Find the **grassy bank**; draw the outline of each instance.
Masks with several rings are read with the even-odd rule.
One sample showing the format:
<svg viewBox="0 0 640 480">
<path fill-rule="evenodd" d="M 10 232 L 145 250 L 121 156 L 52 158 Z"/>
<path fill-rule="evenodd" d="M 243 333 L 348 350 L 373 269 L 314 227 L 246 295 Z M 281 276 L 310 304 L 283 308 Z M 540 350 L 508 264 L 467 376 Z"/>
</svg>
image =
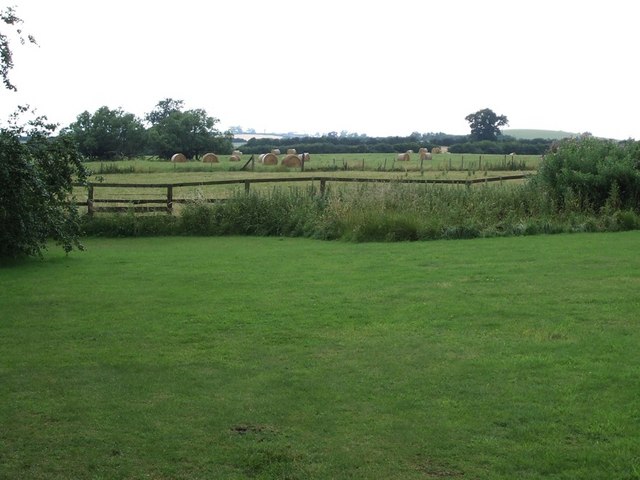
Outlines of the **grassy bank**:
<svg viewBox="0 0 640 480">
<path fill-rule="evenodd" d="M 489 237 L 547 233 L 619 231 L 640 228 L 640 217 L 632 211 L 622 210 L 616 205 L 596 210 L 587 208 L 570 195 L 560 205 L 538 189 L 526 184 L 482 185 L 467 188 L 463 186 L 413 185 L 392 184 L 348 184 L 331 187 L 325 196 L 319 196 L 317 184 L 309 188 L 289 187 L 266 187 L 248 194 L 237 188 L 230 190 L 228 201 L 212 204 L 198 201 L 197 193 L 193 194 L 193 202 L 181 207 L 178 216 L 145 216 L 130 214 L 100 215 L 85 218 L 85 230 L 90 235 L 117 236 L 177 235 L 244 235 L 309 237 L 319 239 L 340 239 L 356 241 L 391 241 Z"/>
<path fill-rule="evenodd" d="M 30 260 L 0 269 L 0 355 L 0 478 L 221 478 L 324 478 L 633 479 L 640 470 L 637 450 L 639 381 L 637 316 L 640 263 L 637 254 L 638 232 L 612 234 L 566 235 L 422 243 L 366 244 L 273 238 L 211 238 L 87 239 L 87 251 L 67 256 L 53 249 L 43 261 Z"/>
</svg>

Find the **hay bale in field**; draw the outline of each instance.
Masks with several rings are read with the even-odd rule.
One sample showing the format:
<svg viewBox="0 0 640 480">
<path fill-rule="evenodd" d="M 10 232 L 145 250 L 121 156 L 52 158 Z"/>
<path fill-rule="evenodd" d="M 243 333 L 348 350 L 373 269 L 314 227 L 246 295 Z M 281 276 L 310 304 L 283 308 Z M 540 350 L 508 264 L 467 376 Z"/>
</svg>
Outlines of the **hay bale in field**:
<svg viewBox="0 0 640 480">
<path fill-rule="evenodd" d="M 290 154 L 296 155 L 297 153 L 296 149 L 288 149 L 287 151 L 287 155 L 292 155 Z"/>
<path fill-rule="evenodd" d="M 267 165 L 277 165 L 278 163 L 278 158 L 275 154 L 271 153 L 268 153 L 260 155 L 259 160 L 262 164 Z"/>
<path fill-rule="evenodd" d="M 424 147 L 422 147 L 420 148 L 418 153 L 421 154 L 425 152 L 428 152 L 428 149 Z"/>
<path fill-rule="evenodd" d="M 414 151 L 410 149 L 411 150 L 407 150 L 406 153 L 411 154 L 409 155 L 414 154 Z"/>
<path fill-rule="evenodd" d="M 243 154 L 242 151 L 238 150 L 233 150 L 232 155 L 239 156 L 237 157 L 242 157 Z"/>
<path fill-rule="evenodd" d="M 298 159 L 299 157 L 301 161 L 308 162 L 310 159 L 310 154 L 307 152 L 305 152 L 301 154 L 298 154 Z"/>
<path fill-rule="evenodd" d="M 280 155 L 281 153 L 280 149 L 276 148 L 271 150 L 271 153 L 275 155 Z"/>
<path fill-rule="evenodd" d="M 432 154 L 438 154 L 442 153 L 442 148 L 440 147 L 433 147 L 431 151 Z"/>
<path fill-rule="evenodd" d="M 171 158 L 171 162 L 179 163 L 183 163 L 187 162 L 187 159 L 185 155 L 181 153 L 175 153 Z"/>
<path fill-rule="evenodd" d="M 239 155 L 236 155 L 234 154 L 230 156 L 229 161 L 236 162 L 240 161 L 241 159 Z"/>
<path fill-rule="evenodd" d="M 203 155 L 202 160 L 203 163 L 219 163 L 219 160 L 217 156 L 213 153 L 210 152 Z"/>
<path fill-rule="evenodd" d="M 404 153 L 398 154 L 396 160 L 399 161 L 410 161 L 410 154 L 406 152 Z"/>
<path fill-rule="evenodd" d="M 299 167 L 302 165 L 302 161 L 300 157 L 299 156 L 294 154 L 290 154 L 285 157 L 282 161 L 281 165 L 288 167 Z"/>
<path fill-rule="evenodd" d="M 420 149 L 422 150 L 420 153 L 420 160 L 432 160 L 432 154 L 427 151 L 429 150 L 425 149 Z"/>
<path fill-rule="evenodd" d="M 517 154 L 514 152 L 510 153 L 509 155 L 513 157 L 514 156 Z"/>
</svg>

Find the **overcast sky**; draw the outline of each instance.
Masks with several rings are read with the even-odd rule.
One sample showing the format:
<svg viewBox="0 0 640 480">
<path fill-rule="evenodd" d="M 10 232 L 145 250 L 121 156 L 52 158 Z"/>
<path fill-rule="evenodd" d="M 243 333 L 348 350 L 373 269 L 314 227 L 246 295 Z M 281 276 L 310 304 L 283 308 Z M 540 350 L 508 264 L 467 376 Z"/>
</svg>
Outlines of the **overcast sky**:
<svg viewBox="0 0 640 480">
<path fill-rule="evenodd" d="M 51 120 L 66 126 L 85 110 L 92 112 L 105 105 L 142 116 L 164 98 L 184 99 L 186 108 L 203 108 L 219 121 L 220 130 L 236 125 L 262 132 L 325 133 L 347 131 L 375 136 L 408 135 L 413 132 L 470 133 L 464 116 L 486 107 L 508 117 L 511 128 L 531 128 L 586 132 L 603 137 L 640 139 L 638 52 L 640 46 L 639 9 L 636 1 L 498 0 L 215 0 L 0 0 L 0 8 L 15 4 L 25 32 L 35 35 L 40 47 L 13 45 L 15 66 L 9 77 L 18 88 L 18 94 L 0 89 L 0 118 L 6 118 L 16 105 L 28 103 Z"/>
</svg>

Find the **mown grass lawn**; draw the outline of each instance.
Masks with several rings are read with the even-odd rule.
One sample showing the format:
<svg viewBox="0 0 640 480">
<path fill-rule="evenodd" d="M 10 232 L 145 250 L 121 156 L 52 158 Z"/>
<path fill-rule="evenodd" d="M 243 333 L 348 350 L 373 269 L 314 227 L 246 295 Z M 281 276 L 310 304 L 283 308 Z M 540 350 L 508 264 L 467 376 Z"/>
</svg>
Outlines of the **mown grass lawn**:
<svg viewBox="0 0 640 480">
<path fill-rule="evenodd" d="M 282 238 L 200 238 L 88 239 L 86 252 L 66 256 L 54 248 L 41 259 L 0 267 L 0 478 L 15 479 L 162 479 L 323 478 L 382 479 L 466 478 L 473 479 L 640 479 L 640 337 L 638 315 L 640 308 L 640 232 L 409 243 L 357 244 Z"/>
</svg>

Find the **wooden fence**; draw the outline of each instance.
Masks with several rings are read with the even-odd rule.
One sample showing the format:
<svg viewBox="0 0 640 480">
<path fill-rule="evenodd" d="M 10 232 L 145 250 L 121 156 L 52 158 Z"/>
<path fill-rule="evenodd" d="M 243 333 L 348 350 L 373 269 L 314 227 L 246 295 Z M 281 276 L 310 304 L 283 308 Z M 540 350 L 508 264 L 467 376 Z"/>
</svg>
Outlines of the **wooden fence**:
<svg viewBox="0 0 640 480">
<path fill-rule="evenodd" d="M 172 215 L 174 203 L 186 203 L 193 200 L 184 198 L 174 198 L 174 189 L 180 187 L 196 187 L 220 185 L 244 184 L 245 191 L 249 193 L 251 184 L 294 182 L 319 182 L 319 195 L 325 195 L 328 182 L 373 183 L 432 184 L 464 185 L 468 187 L 472 185 L 523 179 L 527 177 L 524 173 L 504 176 L 467 179 L 400 179 L 378 178 L 336 177 L 294 177 L 217 180 L 202 182 L 156 183 L 99 183 L 75 184 L 76 187 L 87 187 L 87 202 L 78 202 L 77 205 L 87 207 L 87 212 L 90 216 L 97 212 L 121 212 L 125 211 L 144 212 L 165 212 Z M 165 189 L 167 194 L 160 198 L 144 199 L 104 198 L 97 198 L 95 194 L 96 190 L 110 188 L 157 189 Z M 211 202 L 224 201 L 224 197 L 205 200 Z"/>
</svg>

